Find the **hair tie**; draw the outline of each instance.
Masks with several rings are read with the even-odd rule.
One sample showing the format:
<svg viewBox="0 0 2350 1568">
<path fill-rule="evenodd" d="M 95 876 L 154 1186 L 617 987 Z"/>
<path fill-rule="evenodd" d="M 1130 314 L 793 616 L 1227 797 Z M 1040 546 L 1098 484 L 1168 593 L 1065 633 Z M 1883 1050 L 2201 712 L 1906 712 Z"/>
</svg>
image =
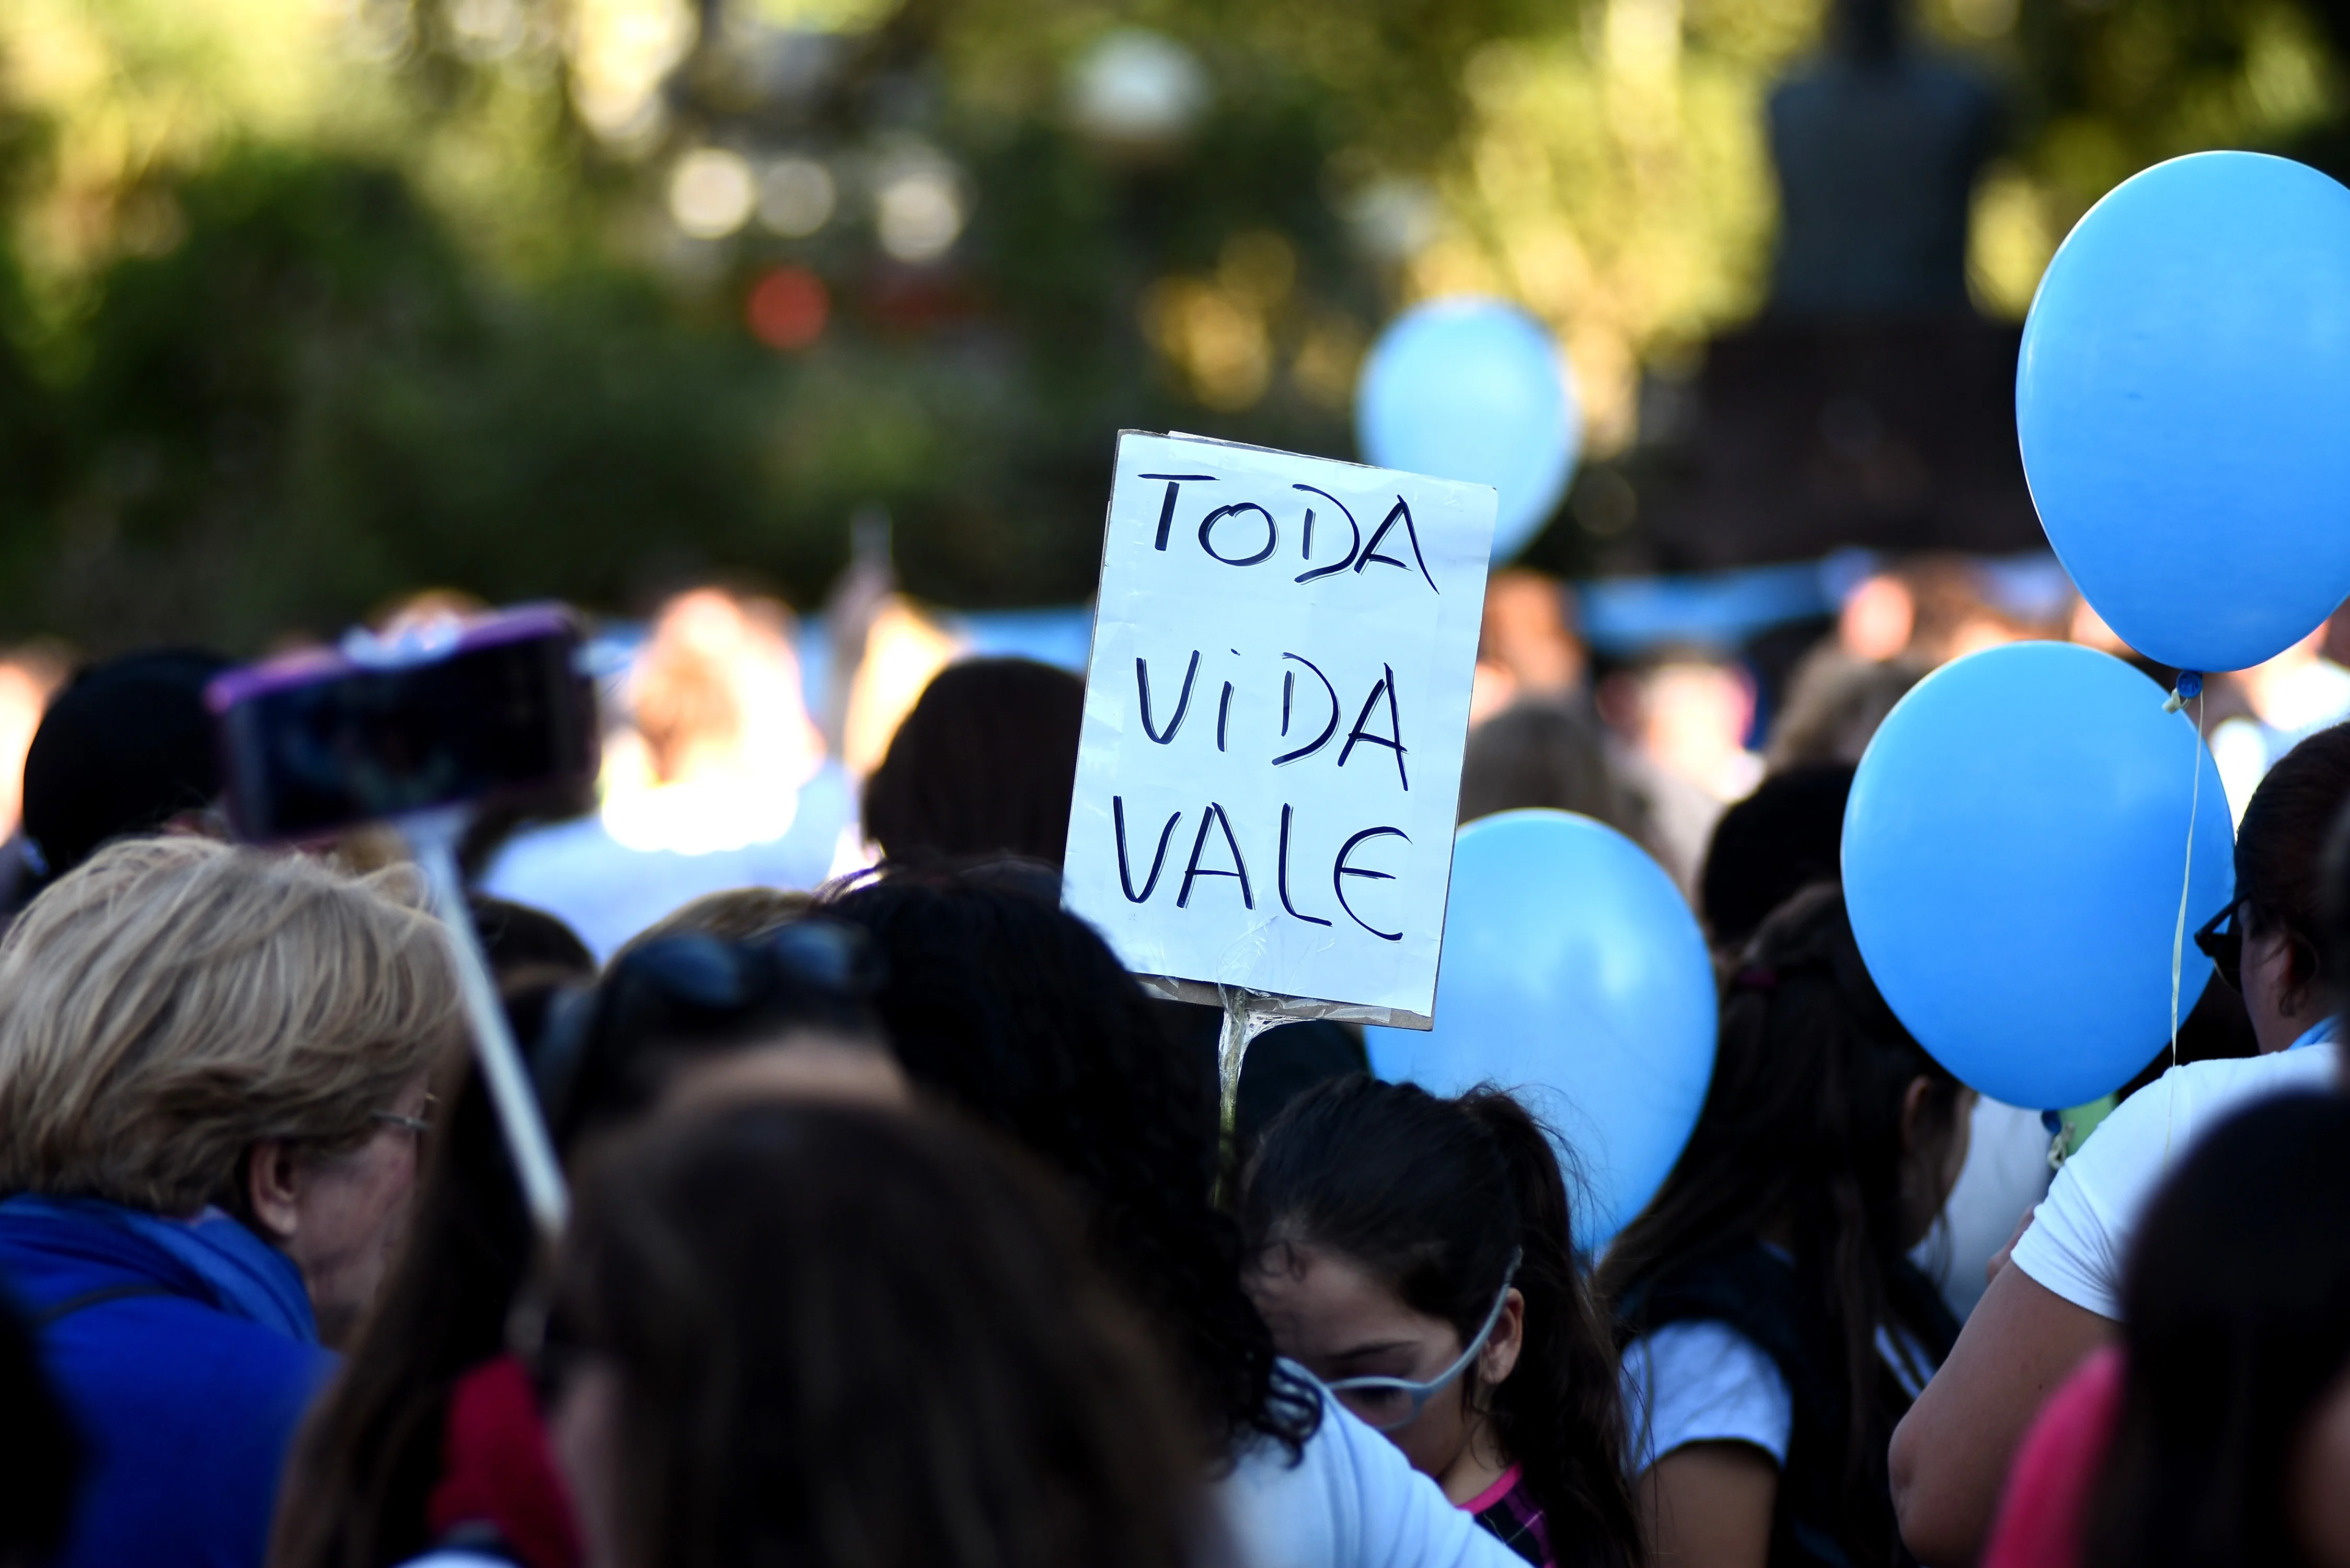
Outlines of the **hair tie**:
<svg viewBox="0 0 2350 1568">
<path fill-rule="evenodd" d="M 1777 969 L 1765 965 L 1750 965 L 1739 971 L 1732 980 L 1732 990 L 1742 989 L 1765 992 L 1775 991 L 1781 980 Z"/>
</svg>

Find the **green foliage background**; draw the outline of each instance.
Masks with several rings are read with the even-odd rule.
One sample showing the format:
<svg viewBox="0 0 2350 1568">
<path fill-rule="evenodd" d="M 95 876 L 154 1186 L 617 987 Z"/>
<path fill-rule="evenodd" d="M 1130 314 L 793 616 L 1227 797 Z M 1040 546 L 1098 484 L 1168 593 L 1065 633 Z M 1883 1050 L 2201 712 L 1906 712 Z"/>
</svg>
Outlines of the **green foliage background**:
<svg viewBox="0 0 2350 1568">
<path fill-rule="evenodd" d="M 963 606 L 1071 601 L 1089 592 L 1112 437 L 1119 427 L 1176 428 L 1350 456 L 1346 388 L 1378 324 L 1411 296 L 1471 286 L 1517 296 L 1552 324 L 1577 363 L 1598 462 L 1637 440 L 1640 379 L 1684 372 L 1705 337 L 1753 309 L 1770 242 L 1772 192 L 1757 118 L 1772 76 L 1819 36 L 1819 0 L 18 0 L 0 29 L 0 638 L 57 633 L 96 651 L 165 637 L 255 650 L 286 632 L 328 630 L 403 590 L 452 585 L 497 599 L 555 594 L 619 611 L 690 576 L 723 570 L 813 602 L 842 563 L 855 511 L 888 508 L 901 576 L 917 594 Z M 2064 228 L 2112 183 L 2157 158 L 2214 144 L 2284 150 L 2339 171 L 2350 158 L 2341 86 L 2350 0 L 1931 0 L 1917 29 L 2002 84 L 2013 109 L 2011 148 L 1977 193 L 1973 277 L 1982 309 L 2016 317 Z M 686 240 L 663 207 L 674 160 L 699 145 L 821 152 L 845 171 L 840 217 L 812 236 Z M 1180 145 L 1121 150 L 1077 130 L 1066 106 L 1071 68 L 1108 29 L 1133 26 L 1181 40 L 1205 66 L 1213 97 Z M 912 269 L 881 256 L 854 171 L 917 142 L 961 169 L 971 220 L 943 265 Z M 744 291 L 778 263 L 821 275 L 835 310 L 814 346 L 780 354 L 743 328 Z M 581 111 L 596 81 L 625 66 L 656 83 L 643 123 L 619 134 Z M 1533 554 L 1571 570 L 1592 546 L 1570 504 Z M 757 79 L 778 49 L 818 63 L 813 88 L 779 96 Z M 666 27 L 673 59 L 622 48 Z"/>
</svg>

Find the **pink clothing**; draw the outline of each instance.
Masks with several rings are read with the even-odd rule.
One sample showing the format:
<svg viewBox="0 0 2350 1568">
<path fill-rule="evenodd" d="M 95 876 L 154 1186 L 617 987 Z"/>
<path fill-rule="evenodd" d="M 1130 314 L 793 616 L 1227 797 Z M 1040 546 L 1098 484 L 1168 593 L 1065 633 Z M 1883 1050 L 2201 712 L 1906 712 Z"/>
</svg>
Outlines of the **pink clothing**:
<svg viewBox="0 0 2350 1568">
<path fill-rule="evenodd" d="M 2107 1346 L 2086 1360 L 2044 1405 L 2017 1453 L 1981 1568 L 2079 1568 L 2086 1504 L 2112 1438 L 2122 1401 L 2125 1368 L 2120 1349 Z"/>
<path fill-rule="evenodd" d="M 1484 1490 L 1471 1500 L 1459 1505 L 1465 1512 L 1479 1513 L 1494 1505 L 1517 1486 L 1522 1475 L 1521 1467 L 1513 1465 L 1503 1473 Z"/>
<path fill-rule="evenodd" d="M 1460 1506 L 1482 1526 L 1513 1550 L 1533 1568 L 1555 1568 L 1545 1518 L 1525 1486 L 1521 1466 L 1513 1465 L 1480 1494 Z"/>
</svg>

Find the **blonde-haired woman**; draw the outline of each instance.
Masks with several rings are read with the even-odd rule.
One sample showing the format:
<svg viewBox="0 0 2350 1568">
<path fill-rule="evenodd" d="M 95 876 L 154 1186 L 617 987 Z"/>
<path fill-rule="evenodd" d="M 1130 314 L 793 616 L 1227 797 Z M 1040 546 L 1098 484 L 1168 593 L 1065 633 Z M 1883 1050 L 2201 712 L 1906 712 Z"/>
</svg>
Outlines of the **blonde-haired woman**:
<svg viewBox="0 0 2350 1568">
<path fill-rule="evenodd" d="M 43 1359 L 89 1441 L 91 1464 L 60 1566 L 161 1562 L 243 1568 L 262 1562 L 284 1449 L 342 1337 L 366 1310 L 398 1241 L 431 1109 L 430 1070 L 463 1036 L 451 949 L 413 877 L 396 872 L 357 879 L 315 861 L 182 837 L 126 842 L 103 851 L 37 898 L 0 946 L 0 1277 L 40 1326 Z"/>
</svg>

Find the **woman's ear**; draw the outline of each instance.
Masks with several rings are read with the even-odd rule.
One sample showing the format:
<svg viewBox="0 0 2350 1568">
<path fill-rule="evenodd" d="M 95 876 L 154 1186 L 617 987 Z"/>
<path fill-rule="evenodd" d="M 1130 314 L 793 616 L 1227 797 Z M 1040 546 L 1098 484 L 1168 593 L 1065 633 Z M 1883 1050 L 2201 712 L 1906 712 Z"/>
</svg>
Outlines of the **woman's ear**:
<svg viewBox="0 0 2350 1568">
<path fill-rule="evenodd" d="M 2303 1015 L 2318 999 L 2315 993 L 2320 976 L 2318 953 L 2314 945 L 2298 936 L 2290 936 L 2288 941 L 2282 1001 L 2289 1004 L 2288 1011 L 2298 1016 Z"/>
<path fill-rule="evenodd" d="M 245 1162 L 244 1186 L 248 1210 L 267 1240 L 283 1248 L 293 1241 L 299 1229 L 303 1172 L 293 1145 L 284 1140 L 265 1139 L 252 1146 Z"/>
<path fill-rule="evenodd" d="M 1929 1131 L 1926 1125 L 1929 1106 L 1934 1092 L 1934 1081 L 1926 1075 L 1918 1075 L 1908 1083 L 1903 1093 L 1899 1116 L 1899 1126 L 1902 1151 L 1906 1154 L 1915 1153 Z"/>
<path fill-rule="evenodd" d="M 1477 1371 L 1480 1382 L 1488 1386 L 1499 1384 L 1511 1375 L 1523 1351 L 1524 1303 L 1522 1293 L 1513 1286 L 1507 1293 L 1501 1315 L 1479 1356 Z"/>
</svg>

